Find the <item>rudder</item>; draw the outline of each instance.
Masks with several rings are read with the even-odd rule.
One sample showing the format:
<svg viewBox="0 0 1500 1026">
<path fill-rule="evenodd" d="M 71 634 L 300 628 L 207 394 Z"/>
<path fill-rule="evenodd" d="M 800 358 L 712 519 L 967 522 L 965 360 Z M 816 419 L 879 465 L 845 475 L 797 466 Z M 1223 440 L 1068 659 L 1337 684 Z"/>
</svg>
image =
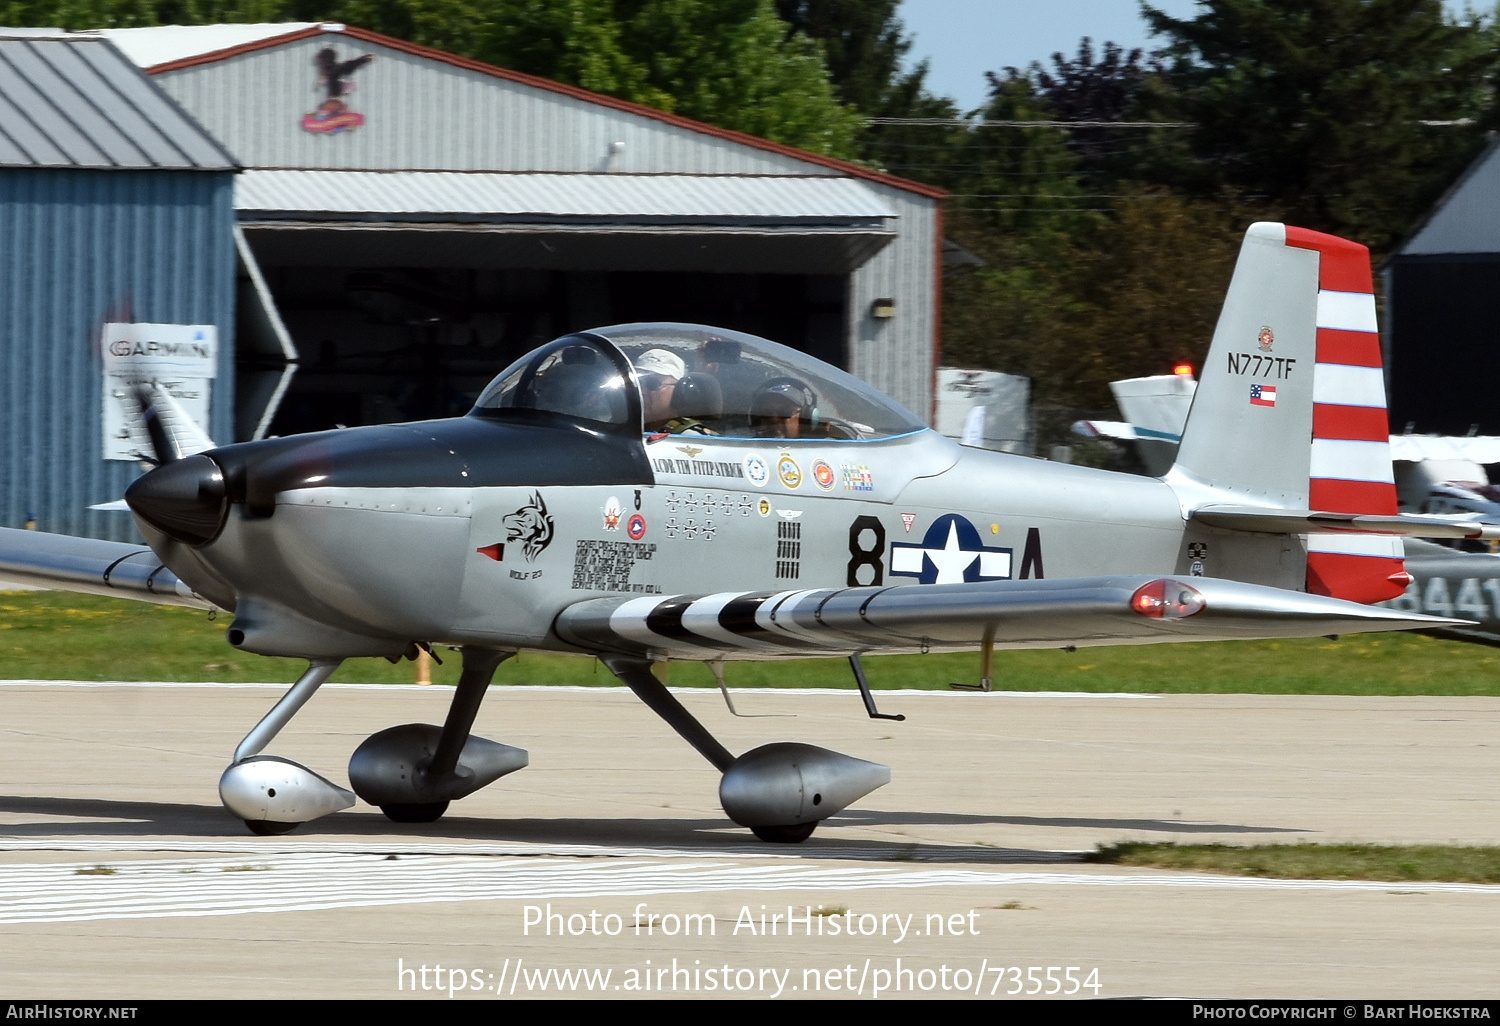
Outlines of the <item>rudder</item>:
<svg viewBox="0 0 1500 1026">
<path fill-rule="evenodd" d="M 1340 513 L 1393 514 L 1397 512 L 1371 269 L 1367 247 L 1336 237 L 1280 224 L 1258 223 L 1248 229 L 1169 480 L 1191 504 L 1215 503 Z M 1309 534 L 1306 579 L 1307 591 L 1364 603 L 1400 595 L 1406 579 L 1401 541 L 1391 535 Z"/>
</svg>

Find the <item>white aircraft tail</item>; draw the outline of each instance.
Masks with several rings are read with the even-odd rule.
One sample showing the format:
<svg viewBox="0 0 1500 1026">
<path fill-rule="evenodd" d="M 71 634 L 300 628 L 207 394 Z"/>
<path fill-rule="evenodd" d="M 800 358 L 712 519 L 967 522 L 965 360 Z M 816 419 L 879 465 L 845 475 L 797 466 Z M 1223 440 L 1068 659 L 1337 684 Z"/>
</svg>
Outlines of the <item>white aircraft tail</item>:
<svg viewBox="0 0 1500 1026">
<path fill-rule="evenodd" d="M 1333 236 L 1274 223 L 1257 223 L 1248 229 L 1183 434 L 1175 465 L 1166 477 L 1189 507 L 1212 504 L 1339 513 L 1395 515 L 1397 508 L 1373 286 L 1368 248 Z M 1366 603 L 1400 595 L 1406 582 L 1401 541 L 1390 535 L 1309 534 L 1306 579 L 1307 591 Z"/>
</svg>

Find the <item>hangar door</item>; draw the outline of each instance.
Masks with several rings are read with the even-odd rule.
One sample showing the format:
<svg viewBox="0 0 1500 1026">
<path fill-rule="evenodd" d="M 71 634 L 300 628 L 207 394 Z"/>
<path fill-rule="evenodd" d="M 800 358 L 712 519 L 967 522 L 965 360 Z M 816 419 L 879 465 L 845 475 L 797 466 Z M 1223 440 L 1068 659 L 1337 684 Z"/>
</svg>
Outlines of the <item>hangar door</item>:
<svg viewBox="0 0 1500 1026">
<path fill-rule="evenodd" d="M 238 438 L 462 414 L 494 374 L 530 349 L 568 331 L 646 319 L 688 321 L 747 331 L 794 347 L 840 367 L 847 366 L 850 274 L 895 237 L 893 212 L 871 192 L 851 179 L 823 176 L 789 177 L 418 172 L 247 171 L 241 175 L 236 202 L 243 236 L 238 371 L 243 400 L 237 421 Z"/>
</svg>

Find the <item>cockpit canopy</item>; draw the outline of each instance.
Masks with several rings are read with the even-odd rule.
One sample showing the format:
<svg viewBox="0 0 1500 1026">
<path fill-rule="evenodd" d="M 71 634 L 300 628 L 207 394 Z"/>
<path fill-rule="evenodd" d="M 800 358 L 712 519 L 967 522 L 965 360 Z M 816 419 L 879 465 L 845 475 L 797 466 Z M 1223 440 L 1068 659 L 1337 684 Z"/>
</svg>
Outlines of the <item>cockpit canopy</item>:
<svg viewBox="0 0 1500 1026">
<path fill-rule="evenodd" d="M 690 324 L 645 323 L 614 326 L 565 336 L 522 358 L 495 378 L 476 401 L 474 416 L 505 416 L 507 411 L 535 411 L 558 414 L 621 430 L 742 438 L 861 440 L 884 438 L 920 430 L 924 425 L 907 410 L 858 379 L 796 350 L 745 333 Z"/>
</svg>

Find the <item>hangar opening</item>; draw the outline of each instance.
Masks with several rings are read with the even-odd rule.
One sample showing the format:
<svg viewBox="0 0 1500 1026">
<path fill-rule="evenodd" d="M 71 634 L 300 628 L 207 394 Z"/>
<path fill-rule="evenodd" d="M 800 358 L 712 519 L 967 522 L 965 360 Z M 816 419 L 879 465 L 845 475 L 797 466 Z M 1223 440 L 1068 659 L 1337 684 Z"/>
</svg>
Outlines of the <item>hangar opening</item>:
<svg viewBox="0 0 1500 1026">
<path fill-rule="evenodd" d="M 462 415 L 496 372 L 539 345 L 570 332 L 617 323 L 668 320 L 710 324 L 778 340 L 843 368 L 847 278 L 834 275 L 738 274 L 675 272 L 572 272 L 532 269 L 262 266 L 261 272 L 296 356 L 289 364 L 280 346 L 242 329 L 237 371 L 241 382 L 262 382 L 264 387 L 246 389 L 240 435 L 253 437 L 283 376 L 287 382 L 260 434 L 283 435 L 330 428 Z"/>
<path fill-rule="evenodd" d="M 572 331 L 631 321 L 688 321 L 748 332 L 786 344 L 844 369 L 849 366 L 850 275 L 894 238 L 886 205 L 857 183 L 825 176 L 774 180 L 726 176 L 684 183 L 679 176 L 306 172 L 246 171 L 236 192 L 242 236 L 242 321 L 236 370 L 247 384 L 236 427 L 242 438 L 463 414 L 493 374 L 536 346 Z"/>
</svg>

